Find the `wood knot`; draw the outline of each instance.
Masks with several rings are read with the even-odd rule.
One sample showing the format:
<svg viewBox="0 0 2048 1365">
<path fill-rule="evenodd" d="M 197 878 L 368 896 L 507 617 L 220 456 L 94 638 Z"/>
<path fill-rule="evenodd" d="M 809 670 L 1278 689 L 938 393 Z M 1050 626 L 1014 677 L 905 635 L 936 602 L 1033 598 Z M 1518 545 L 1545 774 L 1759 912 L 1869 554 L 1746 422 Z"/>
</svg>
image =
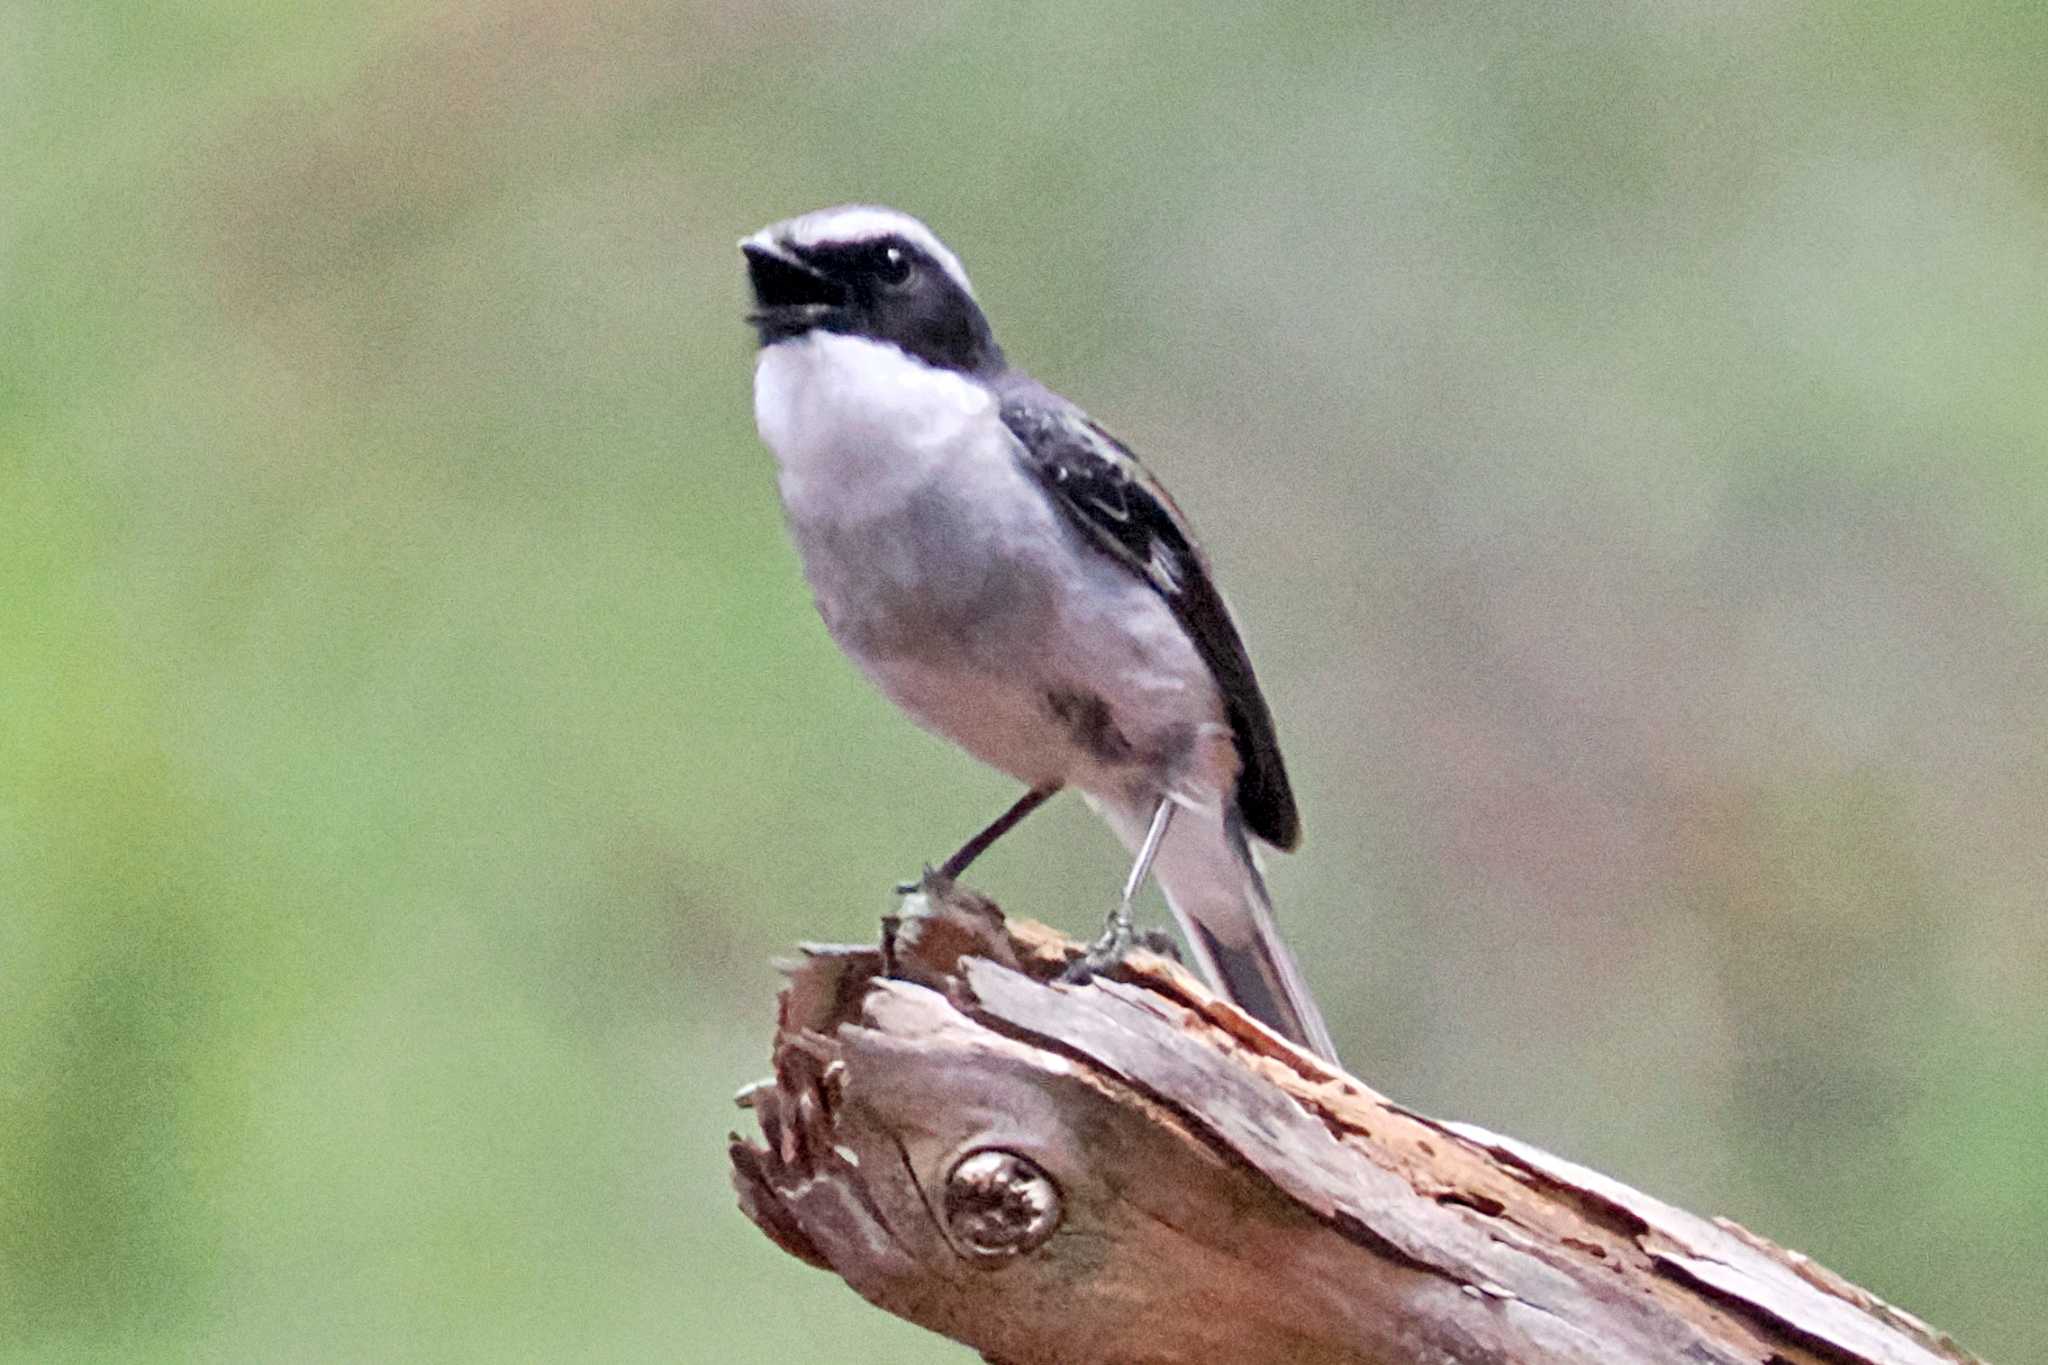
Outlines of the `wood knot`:
<svg viewBox="0 0 2048 1365">
<path fill-rule="evenodd" d="M 946 1233 L 953 1246 L 964 1256 L 986 1263 L 1006 1260 L 1041 1246 L 1056 1232 L 1063 1214 L 1063 1201 L 1058 1186 L 1036 1163 L 1011 1151 L 991 1148 L 970 1152 L 955 1163 L 945 1182 L 944 1211 Z"/>
</svg>

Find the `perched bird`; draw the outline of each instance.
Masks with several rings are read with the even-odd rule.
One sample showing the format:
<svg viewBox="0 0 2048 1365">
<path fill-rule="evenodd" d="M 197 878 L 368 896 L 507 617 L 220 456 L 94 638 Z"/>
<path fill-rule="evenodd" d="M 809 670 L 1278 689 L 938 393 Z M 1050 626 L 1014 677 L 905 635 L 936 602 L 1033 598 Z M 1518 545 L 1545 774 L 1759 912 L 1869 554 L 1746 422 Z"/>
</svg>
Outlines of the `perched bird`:
<svg viewBox="0 0 2048 1365">
<path fill-rule="evenodd" d="M 1202 970 L 1234 1001 L 1289 1038 L 1334 1060 L 1332 1042 L 1292 957 L 1277 936 L 1251 837 L 1287 850 L 1299 842 L 1299 821 L 1271 719 L 1243 644 L 1184 516 L 1131 452 L 1075 406 L 1006 362 L 958 258 L 920 221 L 884 207 L 830 207 L 767 227 L 740 242 L 755 299 L 757 429 L 779 462 L 779 490 L 816 604 L 836 643 L 912 719 L 1026 785 L 1025 795 L 937 869 L 952 878 L 1032 810 L 1066 786 L 1078 789 L 1137 856 L 1122 896 L 1086 966 L 1100 969 L 1132 944 L 1130 903 L 1150 871 L 1156 875 Z"/>
</svg>

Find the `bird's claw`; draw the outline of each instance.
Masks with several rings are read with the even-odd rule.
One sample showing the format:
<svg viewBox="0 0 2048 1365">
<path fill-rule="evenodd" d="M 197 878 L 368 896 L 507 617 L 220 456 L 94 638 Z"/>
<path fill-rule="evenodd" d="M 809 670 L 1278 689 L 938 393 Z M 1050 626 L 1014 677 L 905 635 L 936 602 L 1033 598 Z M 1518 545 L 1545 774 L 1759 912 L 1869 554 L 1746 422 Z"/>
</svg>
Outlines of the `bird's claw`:
<svg viewBox="0 0 2048 1365">
<path fill-rule="evenodd" d="M 1078 958 L 1066 967 L 1059 979 L 1067 984 L 1084 984 L 1096 976 L 1109 974 L 1122 964 L 1134 950 L 1155 952 L 1179 962 L 1179 953 L 1170 935 L 1160 930 L 1136 931 L 1127 905 L 1119 905 L 1109 918 L 1103 934 Z"/>
</svg>

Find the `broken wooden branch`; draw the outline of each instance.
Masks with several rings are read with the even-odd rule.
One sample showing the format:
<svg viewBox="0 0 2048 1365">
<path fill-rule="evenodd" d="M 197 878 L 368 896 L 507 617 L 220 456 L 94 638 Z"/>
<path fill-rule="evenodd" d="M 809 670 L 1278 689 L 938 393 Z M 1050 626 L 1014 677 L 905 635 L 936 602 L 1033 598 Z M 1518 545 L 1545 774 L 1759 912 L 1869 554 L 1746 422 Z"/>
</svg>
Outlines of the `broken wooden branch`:
<svg viewBox="0 0 2048 1365">
<path fill-rule="evenodd" d="M 836 1273 L 876 1305 L 1013 1365 L 1041 1362 L 1607 1362 L 1613 1365 L 1965 1365 L 1973 1359 L 1917 1319 L 1732 1223 L 1696 1217 L 1524 1143 L 1408 1111 L 1259 1027 L 1166 960 L 1140 955 L 1117 978 L 1076 986 L 1055 979 L 1079 946 L 948 885 L 927 885 L 878 948 L 812 948 L 788 970 L 774 1044 L 775 1077 L 744 1092 L 762 1140 L 732 1139 L 734 1177 L 744 1211 L 786 1252 Z"/>
</svg>

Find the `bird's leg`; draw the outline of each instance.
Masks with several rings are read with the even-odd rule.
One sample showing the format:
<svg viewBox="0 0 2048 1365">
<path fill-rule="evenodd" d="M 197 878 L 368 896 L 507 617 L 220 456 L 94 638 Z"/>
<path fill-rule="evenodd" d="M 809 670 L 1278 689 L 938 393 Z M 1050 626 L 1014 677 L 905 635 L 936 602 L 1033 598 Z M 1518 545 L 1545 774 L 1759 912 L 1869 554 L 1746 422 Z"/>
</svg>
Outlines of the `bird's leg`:
<svg viewBox="0 0 2048 1365">
<path fill-rule="evenodd" d="M 1134 930 L 1131 909 L 1132 903 L 1144 884 L 1170 825 L 1176 807 L 1171 798 L 1162 797 L 1153 812 L 1149 826 L 1117 904 L 1110 914 L 1103 936 L 1062 974 L 1068 981 L 1083 982 L 1118 965 L 1134 947 L 1151 945 L 1141 942 Z"/>
<path fill-rule="evenodd" d="M 956 881 L 979 856 L 1038 807 L 1060 790 L 1059 784 L 1030 789 L 1010 807 L 987 826 L 968 840 L 936 869 L 927 869 L 926 880 L 934 877 L 948 881 Z M 899 894 L 907 895 L 917 891 L 922 881 L 897 885 Z"/>
</svg>

